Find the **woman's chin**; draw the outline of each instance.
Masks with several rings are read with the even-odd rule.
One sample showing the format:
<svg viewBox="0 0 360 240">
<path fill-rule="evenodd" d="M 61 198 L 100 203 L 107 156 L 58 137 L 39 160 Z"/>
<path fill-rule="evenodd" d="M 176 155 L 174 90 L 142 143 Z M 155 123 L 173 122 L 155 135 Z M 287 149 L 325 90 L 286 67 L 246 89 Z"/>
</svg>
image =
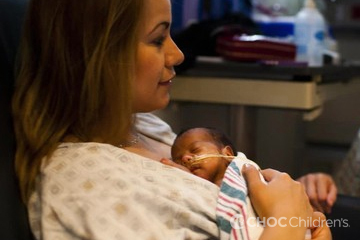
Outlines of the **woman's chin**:
<svg viewBox="0 0 360 240">
<path fill-rule="evenodd" d="M 153 110 L 156 110 L 163 109 L 167 107 L 170 101 L 170 96 L 169 94 L 165 97 L 164 98 L 161 102 L 160 101 L 158 107 L 155 109 Z"/>
<path fill-rule="evenodd" d="M 146 104 L 148 105 L 141 108 L 135 108 L 134 110 L 135 114 L 137 112 L 151 112 L 156 110 L 160 110 L 166 108 L 168 105 L 170 101 L 170 99 L 169 98 L 165 99 L 162 100 L 157 103 L 151 104 Z"/>
</svg>

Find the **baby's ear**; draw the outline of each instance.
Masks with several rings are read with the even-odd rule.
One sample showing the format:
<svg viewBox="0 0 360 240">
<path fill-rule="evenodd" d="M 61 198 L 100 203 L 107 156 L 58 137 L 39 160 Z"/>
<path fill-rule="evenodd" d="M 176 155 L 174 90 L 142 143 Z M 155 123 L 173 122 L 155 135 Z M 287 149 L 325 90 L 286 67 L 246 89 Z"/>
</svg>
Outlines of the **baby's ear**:
<svg viewBox="0 0 360 240">
<path fill-rule="evenodd" d="M 222 154 L 226 155 L 227 156 L 234 156 L 234 153 L 232 149 L 228 144 L 227 147 L 226 145 L 223 149 L 222 147 Z"/>
</svg>

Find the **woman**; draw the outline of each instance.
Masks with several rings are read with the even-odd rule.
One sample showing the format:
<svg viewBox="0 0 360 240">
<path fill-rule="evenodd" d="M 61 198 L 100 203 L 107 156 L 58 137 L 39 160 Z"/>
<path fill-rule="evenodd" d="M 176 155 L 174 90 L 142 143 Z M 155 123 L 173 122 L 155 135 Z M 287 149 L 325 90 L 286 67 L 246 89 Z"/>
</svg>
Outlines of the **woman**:
<svg viewBox="0 0 360 240">
<path fill-rule="evenodd" d="M 160 143 L 137 133 L 133 127 L 133 113 L 146 112 L 165 107 L 169 101 L 169 88 L 175 75 L 173 67 L 183 61 L 183 56 L 169 35 L 171 12 L 169 0 L 100 0 L 86 1 L 60 0 L 56 1 L 34 0 L 29 3 L 29 10 L 24 30 L 18 79 L 13 105 L 17 139 L 16 168 L 20 183 L 23 199 L 27 203 L 32 231 L 38 239 L 217 239 L 219 234 L 215 221 L 215 208 L 218 189 L 215 185 L 182 171 L 162 164 L 154 159 L 159 159 L 169 152 Z M 263 217 L 297 217 L 306 218 L 314 216 L 303 188 L 284 174 L 270 170 L 263 172 L 269 183 L 265 185 L 259 182 L 257 172 L 250 168 L 244 171 L 245 176 L 251 181 L 250 192 L 257 210 Z M 262 238 L 286 239 L 291 235 L 292 239 L 303 239 L 306 227 L 288 227 L 266 227 Z M 327 227 L 317 227 L 312 239 L 330 239 L 330 234 Z"/>
</svg>

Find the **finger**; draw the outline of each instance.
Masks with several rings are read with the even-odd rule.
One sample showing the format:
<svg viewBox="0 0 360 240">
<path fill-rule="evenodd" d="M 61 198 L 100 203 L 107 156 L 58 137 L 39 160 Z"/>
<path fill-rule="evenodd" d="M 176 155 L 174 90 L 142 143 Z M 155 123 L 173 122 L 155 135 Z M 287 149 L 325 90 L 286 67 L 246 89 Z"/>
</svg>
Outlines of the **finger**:
<svg viewBox="0 0 360 240">
<path fill-rule="evenodd" d="M 335 184 L 333 184 L 335 183 L 331 184 L 330 189 L 328 194 L 328 198 L 327 201 L 330 206 L 334 206 L 333 205 L 335 202 L 337 198 L 337 188 Z"/>
<path fill-rule="evenodd" d="M 162 158 L 161 157 L 160 162 L 164 164 L 169 165 L 172 163 L 170 162 L 174 162 L 173 161 L 167 158 Z"/>
<path fill-rule="evenodd" d="M 185 171 L 189 172 L 191 171 L 187 168 L 179 164 L 178 164 L 171 160 L 166 158 L 163 158 L 159 161 L 162 163 L 166 165 L 178 168 Z"/>
<path fill-rule="evenodd" d="M 261 170 L 261 173 L 264 177 L 267 182 L 269 182 L 279 175 L 280 173 L 279 171 L 272 169 L 264 169 L 266 170 Z"/>
<path fill-rule="evenodd" d="M 320 211 L 324 211 L 322 207 L 319 203 L 318 201 L 318 197 L 316 189 L 316 185 L 315 180 L 316 182 L 315 176 L 311 174 L 310 176 L 310 173 L 305 181 L 305 184 L 306 192 L 310 200 L 311 204 L 316 210 Z"/>
<path fill-rule="evenodd" d="M 250 164 L 244 164 L 242 168 L 242 173 L 247 183 L 250 192 L 251 191 L 252 191 L 254 187 L 260 183 L 261 183 L 261 180 L 259 172 L 255 167 Z"/>
<path fill-rule="evenodd" d="M 317 192 L 317 202 L 321 205 L 323 209 L 326 208 L 327 204 L 327 202 L 328 186 L 329 183 L 327 178 L 326 178 L 327 176 L 322 175 L 318 175 L 315 177 L 316 183 L 315 181 Z"/>
<path fill-rule="evenodd" d="M 311 229 L 315 229 L 321 226 L 323 225 L 321 224 L 325 224 L 326 220 L 326 218 L 324 214 L 320 212 L 316 211 L 314 211 L 312 215 L 310 224 L 309 228 Z"/>
<path fill-rule="evenodd" d="M 301 183 L 305 186 L 306 184 L 305 178 L 306 179 L 305 177 L 302 177 L 296 180 Z"/>
<path fill-rule="evenodd" d="M 310 224 L 310 228 L 312 231 L 312 238 L 310 239 L 332 239 L 331 234 L 331 232 L 329 227 L 327 224 L 325 215 L 319 212 L 314 212 L 311 219 L 312 219 L 311 223 Z"/>
<path fill-rule="evenodd" d="M 326 207 L 325 209 L 326 213 L 330 214 L 331 212 L 332 207 L 334 204 L 336 200 L 337 196 L 337 189 L 335 185 L 336 184 L 331 184 L 330 187 L 326 202 L 327 204 L 326 203 Z"/>
<path fill-rule="evenodd" d="M 334 203 L 333 199 L 335 198 L 336 199 L 337 190 L 335 185 L 332 179 L 329 175 L 325 174 L 320 174 L 316 176 L 318 177 L 317 182 L 318 197 L 318 201 L 321 205 L 323 209 L 326 213 L 330 213 L 331 212 L 331 208 Z"/>
<path fill-rule="evenodd" d="M 328 182 L 325 180 L 319 179 L 323 177 L 321 176 L 317 176 L 316 183 L 315 181 L 317 192 L 318 198 L 320 201 L 324 201 L 326 200 L 328 187 L 327 186 Z"/>
</svg>

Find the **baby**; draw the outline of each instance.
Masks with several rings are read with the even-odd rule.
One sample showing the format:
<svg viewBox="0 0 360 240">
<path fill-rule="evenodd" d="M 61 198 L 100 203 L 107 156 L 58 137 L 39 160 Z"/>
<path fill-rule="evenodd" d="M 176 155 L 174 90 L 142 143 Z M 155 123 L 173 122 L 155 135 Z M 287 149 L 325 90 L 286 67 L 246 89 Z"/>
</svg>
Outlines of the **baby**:
<svg viewBox="0 0 360 240">
<path fill-rule="evenodd" d="M 225 134 L 216 129 L 203 127 L 201 128 L 191 128 L 180 132 L 175 140 L 171 150 L 171 153 L 173 161 L 184 166 L 190 170 L 193 174 L 210 181 L 220 186 L 226 170 L 231 161 L 238 155 L 235 147 Z M 243 163 L 249 163 L 254 164 L 258 169 L 258 166 L 253 162 L 249 160 L 240 152 Z"/>
<path fill-rule="evenodd" d="M 241 174 L 242 165 L 246 163 L 254 164 L 258 168 L 254 162 L 246 159 L 245 155 L 241 153 L 238 154 L 234 146 L 225 134 L 213 128 L 205 128 L 191 128 L 180 132 L 174 142 L 171 152 L 172 158 L 174 162 L 186 167 L 191 173 L 214 183 L 220 187 L 218 201 L 216 211 L 216 217 L 220 232 L 220 239 L 231 239 L 238 235 L 242 235 L 247 239 L 258 239 L 263 231 L 263 226 L 257 222 L 255 213 L 252 207 L 248 194 L 245 180 Z"/>
<path fill-rule="evenodd" d="M 236 239 L 241 235 L 245 239 L 258 239 L 263 231 L 263 226 L 257 217 L 257 215 L 252 207 L 251 202 L 249 198 L 245 180 L 240 172 L 244 164 L 251 164 L 260 170 L 257 164 L 252 161 L 247 159 L 245 155 L 237 152 L 235 147 L 225 134 L 216 129 L 202 127 L 200 128 L 190 128 L 179 133 L 173 144 L 171 151 L 171 155 L 174 162 L 186 167 L 191 173 L 214 183 L 220 187 L 216 215 L 217 223 L 220 229 L 220 239 Z M 306 234 L 305 239 L 311 239 L 311 233 L 309 229 Z M 264 182 L 262 175 L 260 175 Z"/>
</svg>

